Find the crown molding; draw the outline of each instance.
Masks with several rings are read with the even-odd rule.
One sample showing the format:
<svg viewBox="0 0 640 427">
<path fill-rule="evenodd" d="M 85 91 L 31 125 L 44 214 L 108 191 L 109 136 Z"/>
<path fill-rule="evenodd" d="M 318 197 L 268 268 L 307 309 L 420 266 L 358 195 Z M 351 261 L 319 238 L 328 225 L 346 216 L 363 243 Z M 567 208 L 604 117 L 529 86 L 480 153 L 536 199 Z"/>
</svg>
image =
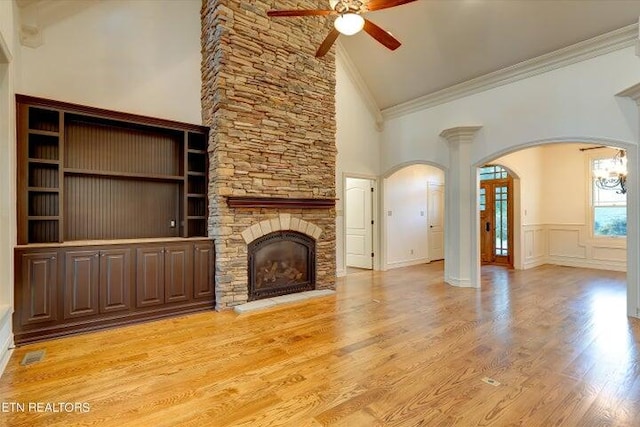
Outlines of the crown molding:
<svg viewBox="0 0 640 427">
<path fill-rule="evenodd" d="M 348 55 L 345 49 L 338 39 L 336 43 L 336 55 L 340 60 L 353 84 L 354 84 L 364 100 L 367 107 L 373 116 L 376 124 L 376 128 L 378 131 L 382 131 L 384 123 L 384 119 L 378 106 L 370 90 L 353 62 Z"/>
<path fill-rule="evenodd" d="M 633 100 L 640 106 L 640 83 L 628 88 L 617 94 L 616 95 L 616 96 L 621 97 L 627 97 L 632 99 Z"/>
<path fill-rule="evenodd" d="M 638 37 L 639 24 L 636 23 L 543 55 L 519 63 L 514 65 L 414 99 L 382 110 L 382 115 L 385 120 L 398 117 L 478 93 L 484 91 L 521 80 L 541 74 L 573 64 L 608 53 L 635 45 L 639 42 Z"/>
</svg>

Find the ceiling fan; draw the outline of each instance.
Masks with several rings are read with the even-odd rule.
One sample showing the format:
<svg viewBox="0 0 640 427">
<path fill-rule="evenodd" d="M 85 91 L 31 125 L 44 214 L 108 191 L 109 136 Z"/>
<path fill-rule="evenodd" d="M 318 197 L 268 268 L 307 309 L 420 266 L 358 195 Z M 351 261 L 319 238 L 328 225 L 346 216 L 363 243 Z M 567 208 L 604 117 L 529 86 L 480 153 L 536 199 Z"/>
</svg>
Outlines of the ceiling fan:
<svg viewBox="0 0 640 427">
<path fill-rule="evenodd" d="M 338 15 L 334 22 L 334 27 L 319 47 L 315 56 L 320 57 L 324 56 L 329 50 L 340 34 L 353 35 L 364 29 L 369 35 L 391 50 L 396 49 L 402 44 L 388 32 L 362 16 L 363 13 L 380 10 L 402 5 L 417 0 L 371 0 L 367 1 L 359 0 L 329 0 L 330 9 L 322 10 L 271 10 L 267 12 L 267 16 L 274 17 L 324 16 Z"/>
</svg>

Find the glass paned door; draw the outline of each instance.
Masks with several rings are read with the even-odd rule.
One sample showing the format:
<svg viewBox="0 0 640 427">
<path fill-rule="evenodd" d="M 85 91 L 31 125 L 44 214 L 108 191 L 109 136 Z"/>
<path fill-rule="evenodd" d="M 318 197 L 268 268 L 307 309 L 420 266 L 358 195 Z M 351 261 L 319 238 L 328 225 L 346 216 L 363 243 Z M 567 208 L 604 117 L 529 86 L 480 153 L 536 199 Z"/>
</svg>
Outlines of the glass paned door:
<svg viewBox="0 0 640 427">
<path fill-rule="evenodd" d="M 481 183 L 479 195 L 481 250 L 481 260 L 483 264 L 500 264 L 513 266 L 513 232 L 512 183 L 512 178 L 505 173 L 489 177 L 481 175 Z"/>
</svg>

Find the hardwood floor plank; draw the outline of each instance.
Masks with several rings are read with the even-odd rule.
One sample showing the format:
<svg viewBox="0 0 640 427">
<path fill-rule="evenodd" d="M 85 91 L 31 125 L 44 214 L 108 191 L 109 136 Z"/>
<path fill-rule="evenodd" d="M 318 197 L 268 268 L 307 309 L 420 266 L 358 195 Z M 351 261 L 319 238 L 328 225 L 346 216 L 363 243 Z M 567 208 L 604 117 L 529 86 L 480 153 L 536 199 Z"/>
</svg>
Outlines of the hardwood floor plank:
<svg viewBox="0 0 640 427">
<path fill-rule="evenodd" d="M 1 402 L 85 402 L 91 406 L 87 413 L 8 411 L 0 412 L 0 426 L 62 426 L 75 425 L 118 426 L 452 426 L 570 426 L 599 425 L 632 426 L 640 416 L 640 320 L 626 318 L 624 273 L 545 265 L 525 272 L 483 266 L 481 289 L 459 289 L 443 283 L 442 262 L 381 272 L 365 272 L 338 279 L 337 295 L 248 314 L 208 312 L 27 345 L 16 349 L 0 382 Z M 18 364 L 27 351 L 46 349 L 45 360 L 29 367 Z M 485 376 L 501 382 L 498 387 L 481 382 Z"/>
</svg>

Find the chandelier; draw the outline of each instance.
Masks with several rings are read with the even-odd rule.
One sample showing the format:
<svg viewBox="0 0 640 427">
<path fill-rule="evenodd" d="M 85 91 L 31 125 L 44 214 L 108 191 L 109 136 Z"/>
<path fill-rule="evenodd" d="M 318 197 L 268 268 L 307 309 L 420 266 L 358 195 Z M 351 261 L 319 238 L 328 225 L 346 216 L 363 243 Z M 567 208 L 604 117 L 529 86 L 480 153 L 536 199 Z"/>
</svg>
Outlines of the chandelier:
<svg viewBox="0 0 640 427">
<path fill-rule="evenodd" d="M 619 150 L 617 154 L 612 159 L 604 159 L 598 160 L 596 164 L 597 166 L 593 171 L 596 186 L 601 189 L 610 190 L 617 190 L 616 193 L 621 194 L 626 194 L 627 164 L 626 152 L 623 150 Z"/>
</svg>

